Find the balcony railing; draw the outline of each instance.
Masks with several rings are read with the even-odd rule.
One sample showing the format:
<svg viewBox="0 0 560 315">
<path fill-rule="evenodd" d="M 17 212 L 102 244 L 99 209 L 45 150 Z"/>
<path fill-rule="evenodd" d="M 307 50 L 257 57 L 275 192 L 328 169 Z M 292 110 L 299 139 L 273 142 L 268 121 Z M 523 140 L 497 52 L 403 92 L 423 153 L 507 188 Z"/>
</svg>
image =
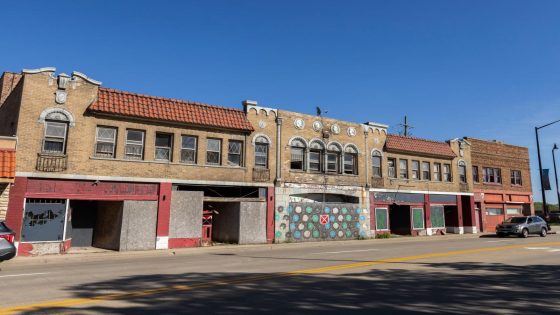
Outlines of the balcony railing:
<svg viewBox="0 0 560 315">
<path fill-rule="evenodd" d="M 253 174 L 252 172 L 253 181 L 258 182 L 266 182 L 270 180 L 270 171 L 269 169 L 259 168 L 253 168 Z"/>
<path fill-rule="evenodd" d="M 67 155 L 58 155 L 39 153 L 38 154 L 36 165 L 36 170 L 44 172 L 59 172 L 67 170 Z"/>
</svg>

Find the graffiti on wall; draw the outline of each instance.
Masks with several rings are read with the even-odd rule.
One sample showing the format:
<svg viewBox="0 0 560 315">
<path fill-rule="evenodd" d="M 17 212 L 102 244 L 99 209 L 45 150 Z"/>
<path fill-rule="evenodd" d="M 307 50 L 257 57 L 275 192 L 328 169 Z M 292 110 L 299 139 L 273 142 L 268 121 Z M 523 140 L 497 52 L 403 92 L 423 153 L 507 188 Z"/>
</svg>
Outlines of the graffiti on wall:
<svg viewBox="0 0 560 315">
<path fill-rule="evenodd" d="M 308 202 L 291 202 L 287 207 L 281 206 L 277 207 L 276 214 L 277 229 L 275 235 L 277 240 L 283 240 L 299 242 L 309 241 L 332 240 L 354 239 L 367 236 L 368 225 L 367 224 L 367 216 L 364 210 L 360 208 L 358 204 L 327 204 Z"/>
</svg>

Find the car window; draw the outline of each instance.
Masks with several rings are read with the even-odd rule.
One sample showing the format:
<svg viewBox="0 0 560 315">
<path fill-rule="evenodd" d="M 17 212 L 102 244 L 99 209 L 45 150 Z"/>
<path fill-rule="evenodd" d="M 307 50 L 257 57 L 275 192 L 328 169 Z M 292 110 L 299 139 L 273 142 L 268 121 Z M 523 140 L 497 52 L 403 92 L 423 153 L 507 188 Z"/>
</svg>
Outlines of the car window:
<svg viewBox="0 0 560 315">
<path fill-rule="evenodd" d="M 524 223 L 526 222 L 526 218 L 524 217 L 512 217 L 508 219 L 504 222 L 509 223 Z"/>
<path fill-rule="evenodd" d="M 533 221 L 538 223 L 543 222 L 542 218 L 538 217 L 534 217 L 533 220 Z"/>
</svg>

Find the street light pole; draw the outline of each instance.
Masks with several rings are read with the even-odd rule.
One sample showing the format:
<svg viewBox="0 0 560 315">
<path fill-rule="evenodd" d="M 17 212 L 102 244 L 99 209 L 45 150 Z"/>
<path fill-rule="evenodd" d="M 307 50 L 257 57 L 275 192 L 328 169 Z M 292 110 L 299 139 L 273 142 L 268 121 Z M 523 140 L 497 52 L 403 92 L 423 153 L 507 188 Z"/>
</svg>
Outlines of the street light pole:
<svg viewBox="0 0 560 315">
<path fill-rule="evenodd" d="M 541 186 L 541 190 L 543 206 L 543 210 L 545 219 L 548 220 L 549 212 L 548 214 L 548 209 L 546 201 L 544 182 L 543 178 L 542 169 L 542 164 L 540 152 L 539 136 L 538 131 L 543 128 L 559 122 L 560 122 L 560 120 L 557 120 L 539 127 L 535 127 L 536 140 L 537 144 L 537 148 L 539 167 L 539 174 Z"/>
<path fill-rule="evenodd" d="M 556 143 L 555 143 L 553 148 L 552 150 L 553 164 L 554 166 L 555 180 L 557 195 L 557 199 L 559 207 L 560 205 L 560 191 L 558 187 L 558 178 L 556 166 L 554 150 L 558 150 L 558 147 Z"/>
</svg>

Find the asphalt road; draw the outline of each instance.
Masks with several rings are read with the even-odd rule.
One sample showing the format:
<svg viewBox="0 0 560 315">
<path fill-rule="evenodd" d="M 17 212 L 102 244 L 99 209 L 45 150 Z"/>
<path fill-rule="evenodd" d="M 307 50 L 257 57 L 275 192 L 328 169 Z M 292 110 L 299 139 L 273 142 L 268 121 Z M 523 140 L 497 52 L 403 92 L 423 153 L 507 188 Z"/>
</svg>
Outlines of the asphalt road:
<svg viewBox="0 0 560 315">
<path fill-rule="evenodd" d="M 250 246 L 235 246 L 127 253 L 114 252 L 43 257 L 19 258 L 0 264 L 0 314 L 181 314 L 204 313 L 335 313 L 402 314 L 416 313 L 469 314 L 560 314 L 560 236 L 517 238 L 467 236 L 426 237 L 395 239 Z"/>
</svg>

